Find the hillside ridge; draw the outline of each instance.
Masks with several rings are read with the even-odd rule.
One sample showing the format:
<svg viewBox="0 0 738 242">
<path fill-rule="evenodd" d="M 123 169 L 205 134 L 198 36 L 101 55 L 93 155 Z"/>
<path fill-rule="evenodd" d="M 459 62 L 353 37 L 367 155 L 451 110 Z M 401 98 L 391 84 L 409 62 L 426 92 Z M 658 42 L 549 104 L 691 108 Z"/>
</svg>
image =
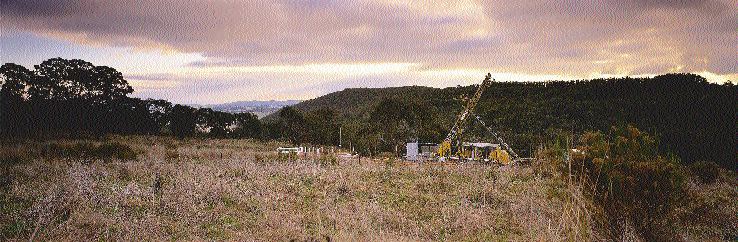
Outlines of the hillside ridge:
<svg viewBox="0 0 738 242">
<path fill-rule="evenodd" d="M 608 131 L 613 125 L 632 124 L 659 137 L 662 150 L 677 154 L 688 163 L 703 160 L 713 160 L 730 169 L 736 169 L 736 157 L 738 144 L 734 136 L 736 130 L 738 105 L 734 102 L 738 96 L 738 86 L 730 84 L 715 84 L 698 75 L 685 73 L 675 73 L 646 78 L 619 78 L 565 81 L 529 82 L 494 82 L 483 95 L 475 111 L 484 121 L 507 137 L 514 147 L 535 147 L 552 135 L 581 133 L 590 130 Z M 357 127 L 373 124 L 369 117 L 373 111 L 382 109 L 377 105 L 381 100 L 393 99 L 409 107 L 404 112 L 409 112 L 415 117 L 428 116 L 425 127 L 434 129 L 423 133 L 424 127 L 411 127 L 410 133 L 420 134 L 427 133 L 425 140 L 429 142 L 437 142 L 445 133 L 464 103 L 464 98 L 475 91 L 475 85 L 441 88 L 414 86 L 379 88 L 349 88 L 295 104 L 294 108 L 306 113 L 322 109 L 333 109 L 344 123 L 357 123 Z M 377 131 L 381 133 L 382 124 L 375 124 Z M 273 114 L 271 119 L 279 115 Z"/>
</svg>

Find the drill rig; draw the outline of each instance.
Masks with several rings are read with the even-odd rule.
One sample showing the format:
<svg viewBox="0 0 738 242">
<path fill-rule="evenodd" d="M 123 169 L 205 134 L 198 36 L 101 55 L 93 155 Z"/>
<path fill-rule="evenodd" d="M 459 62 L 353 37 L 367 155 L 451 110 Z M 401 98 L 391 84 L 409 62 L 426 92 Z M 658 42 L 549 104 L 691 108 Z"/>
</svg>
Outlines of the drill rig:
<svg viewBox="0 0 738 242">
<path fill-rule="evenodd" d="M 477 116 L 472 114 L 477 104 L 483 93 L 490 85 L 492 81 L 490 73 L 485 78 L 472 97 L 468 101 L 462 111 L 458 116 L 453 126 L 444 140 L 439 146 L 437 153 L 439 160 L 444 160 L 453 156 L 457 158 L 464 158 L 465 154 L 464 149 L 464 143 L 461 142 L 461 135 L 463 134 L 468 118 L 473 115 L 480 124 L 484 126 L 487 130 L 506 150 L 501 150 L 499 147 L 488 154 L 488 158 L 498 160 L 503 160 L 503 163 L 509 163 L 511 154 L 514 160 L 519 158 L 515 152 L 510 147 L 500 136 L 489 127 Z"/>
</svg>

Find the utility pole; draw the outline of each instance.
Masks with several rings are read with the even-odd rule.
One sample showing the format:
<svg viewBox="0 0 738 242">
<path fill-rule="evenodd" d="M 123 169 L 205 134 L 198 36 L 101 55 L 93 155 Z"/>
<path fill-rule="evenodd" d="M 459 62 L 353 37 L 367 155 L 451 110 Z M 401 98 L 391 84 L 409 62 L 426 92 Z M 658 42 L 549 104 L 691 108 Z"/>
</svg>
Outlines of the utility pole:
<svg viewBox="0 0 738 242">
<path fill-rule="evenodd" d="M 342 147 L 342 127 L 343 126 L 339 127 L 339 147 Z"/>
</svg>

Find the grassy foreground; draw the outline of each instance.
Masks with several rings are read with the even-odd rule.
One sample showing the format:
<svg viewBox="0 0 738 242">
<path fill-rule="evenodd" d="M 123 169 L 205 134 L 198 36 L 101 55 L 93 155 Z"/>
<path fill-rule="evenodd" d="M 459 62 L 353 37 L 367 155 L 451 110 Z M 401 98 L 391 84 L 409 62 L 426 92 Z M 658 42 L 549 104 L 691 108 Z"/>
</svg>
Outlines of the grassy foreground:
<svg viewBox="0 0 738 242">
<path fill-rule="evenodd" d="M 354 240 L 510 240 L 581 241 L 605 239 L 602 213 L 577 185 L 569 184 L 560 175 L 543 172 L 536 166 L 497 166 L 471 163 L 459 164 L 416 164 L 397 161 L 362 158 L 339 159 L 329 155 L 292 160 L 277 157 L 275 150 L 281 144 L 242 140 L 179 140 L 162 137 L 110 137 L 105 141 L 28 141 L 4 143 L 0 154 L 2 158 L 2 208 L 0 220 L 3 240 Z M 738 190 L 734 183 L 719 182 L 708 187 L 692 182 L 689 188 L 704 199 L 738 198 Z M 699 226 L 685 226 L 681 234 L 686 240 L 723 239 L 724 230 L 736 232 L 734 222 L 731 227 L 716 232 Z M 707 212 L 738 218 L 738 204 L 731 202 L 717 204 Z M 624 231 L 622 239 L 639 239 L 632 232 Z"/>
</svg>

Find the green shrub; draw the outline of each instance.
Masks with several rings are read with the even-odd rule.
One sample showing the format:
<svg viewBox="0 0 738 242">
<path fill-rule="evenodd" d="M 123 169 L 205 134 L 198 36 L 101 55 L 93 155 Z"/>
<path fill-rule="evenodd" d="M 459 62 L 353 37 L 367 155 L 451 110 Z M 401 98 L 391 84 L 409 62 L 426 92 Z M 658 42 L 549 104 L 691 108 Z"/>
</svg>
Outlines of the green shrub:
<svg viewBox="0 0 738 242">
<path fill-rule="evenodd" d="M 123 160 L 133 160 L 137 158 L 137 153 L 128 145 L 116 142 L 112 142 L 110 143 L 104 143 L 101 145 L 96 147 L 93 152 L 96 157 L 105 159 L 106 158 L 113 158 Z"/>
<path fill-rule="evenodd" d="M 716 163 L 707 161 L 700 161 L 692 164 L 689 167 L 690 172 L 695 176 L 699 178 L 700 181 L 707 184 L 711 184 L 715 182 L 719 175 L 720 167 Z"/>
<path fill-rule="evenodd" d="M 254 162 L 258 164 L 262 164 L 266 163 L 265 156 L 257 153 L 257 154 L 254 155 Z"/>
<path fill-rule="evenodd" d="M 65 150 L 66 155 L 70 157 L 74 157 L 91 158 L 96 156 L 96 146 L 93 142 L 83 141 L 85 142 L 81 142 L 77 143 L 69 148 Z"/>
<path fill-rule="evenodd" d="M 14 167 L 18 166 L 22 166 L 32 160 L 32 155 L 23 150 L 12 149 L 8 148 L 9 149 L 0 149 L 0 205 L 3 205 L 5 196 L 11 190 L 11 186 L 15 180 L 17 180 L 21 173 Z M 0 216 L 0 224 L 2 224 L 2 218 L 4 217 Z"/>
<path fill-rule="evenodd" d="M 106 142 L 99 145 L 88 141 L 83 141 L 72 144 L 64 143 L 53 143 L 44 147 L 42 153 L 49 157 L 87 158 L 110 159 L 131 160 L 136 159 L 138 155 L 132 147 L 118 142 Z"/>
<path fill-rule="evenodd" d="M 17 154 L 0 154 L 0 165 L 5 166 L 12 166 L 20 164 L 22 164 L 28 161 L 28 159 L 27 158 Z"/>
<path fill-rule="evenodd" d="M 323 166 L 334 166 L 339 164 L 338 159 L 335 155 L 331 154 L 321 154 L 318 160 L 318 163 Z"/>
<path fill-rule="evenodd" d="M 175 149 L 167 149 L 165 153 L 165 159 L 168 160 L 176 160 L 180 158 L 180 156 L 179 152 Z"/>
<path fill-rule="evenodd" d="M 576 148 L 581 152 L 571 154 L 571 171 L 568 164 L 560 166 L 566 174 L 571 175 L 594 188 L 591 194 L 593 198 L 604 210 L 611 219 L 610 226 L 612 236 L 618 236 L 624 229 L 621 225 L 625 222 L 634 226 L 638 233 L 647 241 L 674 238 L 676 233 L 671 229 L 673 221 L 667 216 L 673 207 L 681 202 L 685 194 L 684 184 L 687 177 L 676 159 L 669 159 L 659 156 L 657 152 L 657 143 L 655 139 L 631 126 L 624 127 L 614 127 L 609 138 L 598 132 L 584 134 L 580 141 L 581 145 Z"/>
<path fill-rule="evenodd" d="M 299 157 L 300 156 L 296 153 L 292 152 L 287 153 L 283 153 L 279 152 L 281 153 L 277 153 L 276 161 L 281 162 L 289 162 L 297 160 Z"/>
<path fill-rule="evenodd" d="M 43 147 L 42 152 L 43 155 L 50 158 L 61 157 L 65 157 L 86 158 L 91 157 L 93 152 L 95 148 L 95 144 L 91 142 L 87 141 L 80 141 L 82 142 L 71 143 L 63 142 L 55 143 L 51 143 Z"/>
<path fill-rule="evenodd" d="M 0 221 L 0 236 L 3 238 L 16 238 L 29 235 L 32 231 L 34 222 L 36 222 L 33 218 L 29 218 L 25 216 L 17 216 L 31 209 L 32 202 L 16 196 L 10 196 L 4 193 L 0 197 L 0 214 L 4 215 Z"/>
</svg>

